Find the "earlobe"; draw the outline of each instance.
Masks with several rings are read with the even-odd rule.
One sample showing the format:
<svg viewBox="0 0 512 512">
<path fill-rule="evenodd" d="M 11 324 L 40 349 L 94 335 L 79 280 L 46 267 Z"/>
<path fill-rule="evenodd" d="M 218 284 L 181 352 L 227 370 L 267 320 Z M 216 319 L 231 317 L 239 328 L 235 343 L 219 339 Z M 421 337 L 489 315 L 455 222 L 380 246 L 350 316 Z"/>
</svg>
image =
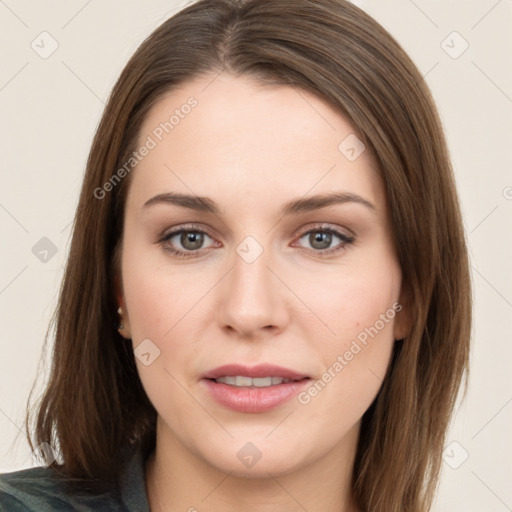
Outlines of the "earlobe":
<svg viewBox="0 0 512 512">
<path fill-rule="evenodd" d="M 122 314 L 119 310 L 125 307 L 123 290 L 122 289 L 120 276 L 116 273 L 116 274 L 113 281 L 113 289 L 116 302 L 119 305 L 118 314 Z"/>
<path fill-rule="evenodd" d="M 123 338 L 127 339 L 131 339 L 131 333 L 129 324 L 129 320 L 125 314 L 125 302 L 121 284 L 121 279 L 117 273 L 114 278 L 114 292 L 116 301 L 119 306 L 117 310 L 118 319 L 115 325 L 116 329 Z"/>
<path fill-rule="evenodd" d="M 396 314 L 394 322 L 394 340 L 401 340 L 409 336 L 412 325 L 410 313 L 410 305 L 409 296 L 406 291 L 402 291 L 398 302 L 393 307 L 395 310 Z"/>
<path fill-rule="evenodd" d="M 394 337 L 395 341 L 405 339 L 409 333 L 409 329 L 403 324 L 406 323 L 400 320 L 402 320 L 401 316 L 403 315 L 403 310 L 397 314 L 396 318 L 395 316 L 394 333 Z"/>
<path fill-rule="evenodd" d="M 126 339 L 131 339 L 131 334 L 129 326 L 129 323 L 127 318 L 125 318 L 123 310 L 121 306 L 120 306 L 117 311 L 118 315 L 119 315 L 119 319 L 116 325 L 116 329 L 117 329 L 120 335 Z"/>
</svg>

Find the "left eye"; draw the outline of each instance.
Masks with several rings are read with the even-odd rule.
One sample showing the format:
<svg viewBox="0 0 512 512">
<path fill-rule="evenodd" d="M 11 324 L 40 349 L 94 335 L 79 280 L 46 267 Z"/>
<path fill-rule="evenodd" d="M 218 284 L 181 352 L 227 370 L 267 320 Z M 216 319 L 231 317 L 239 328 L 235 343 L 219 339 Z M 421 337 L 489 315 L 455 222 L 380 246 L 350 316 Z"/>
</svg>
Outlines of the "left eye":
<svg viewBox="0 0 512 512">
<path fill-rule="evenodd" d="M 347 236 L 334 230 L 320 229 L 312 230 L 304 234 L 299 240 L 300 241 L 305 240 L 305 244 L 309 244 L 309 248 L 313 249 L 319 252 L 337 248 L 337 246 L 342 246 L 352 242 L 353 238 Z M 304 247 L 301 243 L 300 245 Z"/>
</svg>

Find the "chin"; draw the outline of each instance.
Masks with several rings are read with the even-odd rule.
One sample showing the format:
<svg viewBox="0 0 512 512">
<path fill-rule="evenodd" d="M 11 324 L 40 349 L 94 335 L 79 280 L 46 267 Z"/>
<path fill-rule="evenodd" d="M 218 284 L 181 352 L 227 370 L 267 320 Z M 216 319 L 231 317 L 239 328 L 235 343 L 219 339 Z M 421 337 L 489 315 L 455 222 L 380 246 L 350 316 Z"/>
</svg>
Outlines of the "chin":
<svg viewBox="0 0 512 512">
<path fill-rule="evenodd" d="M 219 447 L 217 453 L 210 452 L 205 459 L 208 463 L 224 473 L 229 473 L 233 476 L 244 478 L 264 478 L 284 476 L 293 472 L 307 465 L 306 454 L 301 455 L 297 451 L 296 447 L 278 446 L 270 446 L 267 440 L 266 446 L 262 446 L 264 442 L 259 443 L 256 439 L 254 443 L 249 441 L 244 443 L 235 442 L 236 446 L 225 448 Z M 261 449 L 257 447 L 258 443 Z"/>
</svg>

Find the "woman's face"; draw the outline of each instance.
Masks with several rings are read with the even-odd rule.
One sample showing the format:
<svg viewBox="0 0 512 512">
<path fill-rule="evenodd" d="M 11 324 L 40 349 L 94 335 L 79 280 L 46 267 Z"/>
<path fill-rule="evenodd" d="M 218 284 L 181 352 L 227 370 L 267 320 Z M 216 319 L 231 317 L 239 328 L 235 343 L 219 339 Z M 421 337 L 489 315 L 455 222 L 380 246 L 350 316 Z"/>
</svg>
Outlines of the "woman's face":
<svg viewBox="0 0 512 512">
<path fill-rule="evenodd" d="M 132 337 L 138 371 L 145 391 L 159 414 L 159 436 L 197 460 L 227 472 L 243 475 L 284 474 L 325 458 L 354 452 L 361 418 L 377 394 L 389 363 L 394 339 L 402 337 L 405 323 L 400 305 L 401 275 L 393 245 L 384 190 L 373 159 L 356 136 L 354 128 L 339 114 L 312 94 L 284 86 L 263 86 L 250 79 L 221 74 L 200 78 L 167 95 L 151 108 L 139 136 L 139 163 L 132 172 L 126 206 L 122 248 L 122 298 L 126 336 Z"/>
</svg>

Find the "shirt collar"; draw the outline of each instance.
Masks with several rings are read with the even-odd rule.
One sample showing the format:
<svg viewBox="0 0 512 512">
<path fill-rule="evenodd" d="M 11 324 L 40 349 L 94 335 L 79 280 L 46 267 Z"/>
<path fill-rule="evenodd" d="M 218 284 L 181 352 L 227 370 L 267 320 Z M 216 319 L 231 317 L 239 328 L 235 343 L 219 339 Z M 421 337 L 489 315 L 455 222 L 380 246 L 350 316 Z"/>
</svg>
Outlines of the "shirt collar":
<svg viewBox="0 0 512 512">
<path fill-rule="evenodd" d="M 122 501 L 128 512 L 150 512 L 146 491 L 145 464 L 147 457 L 138 443 L 127 448 L 125 452 L 125 463 L 120 476 L 119 489 Z"/>
</svg>

